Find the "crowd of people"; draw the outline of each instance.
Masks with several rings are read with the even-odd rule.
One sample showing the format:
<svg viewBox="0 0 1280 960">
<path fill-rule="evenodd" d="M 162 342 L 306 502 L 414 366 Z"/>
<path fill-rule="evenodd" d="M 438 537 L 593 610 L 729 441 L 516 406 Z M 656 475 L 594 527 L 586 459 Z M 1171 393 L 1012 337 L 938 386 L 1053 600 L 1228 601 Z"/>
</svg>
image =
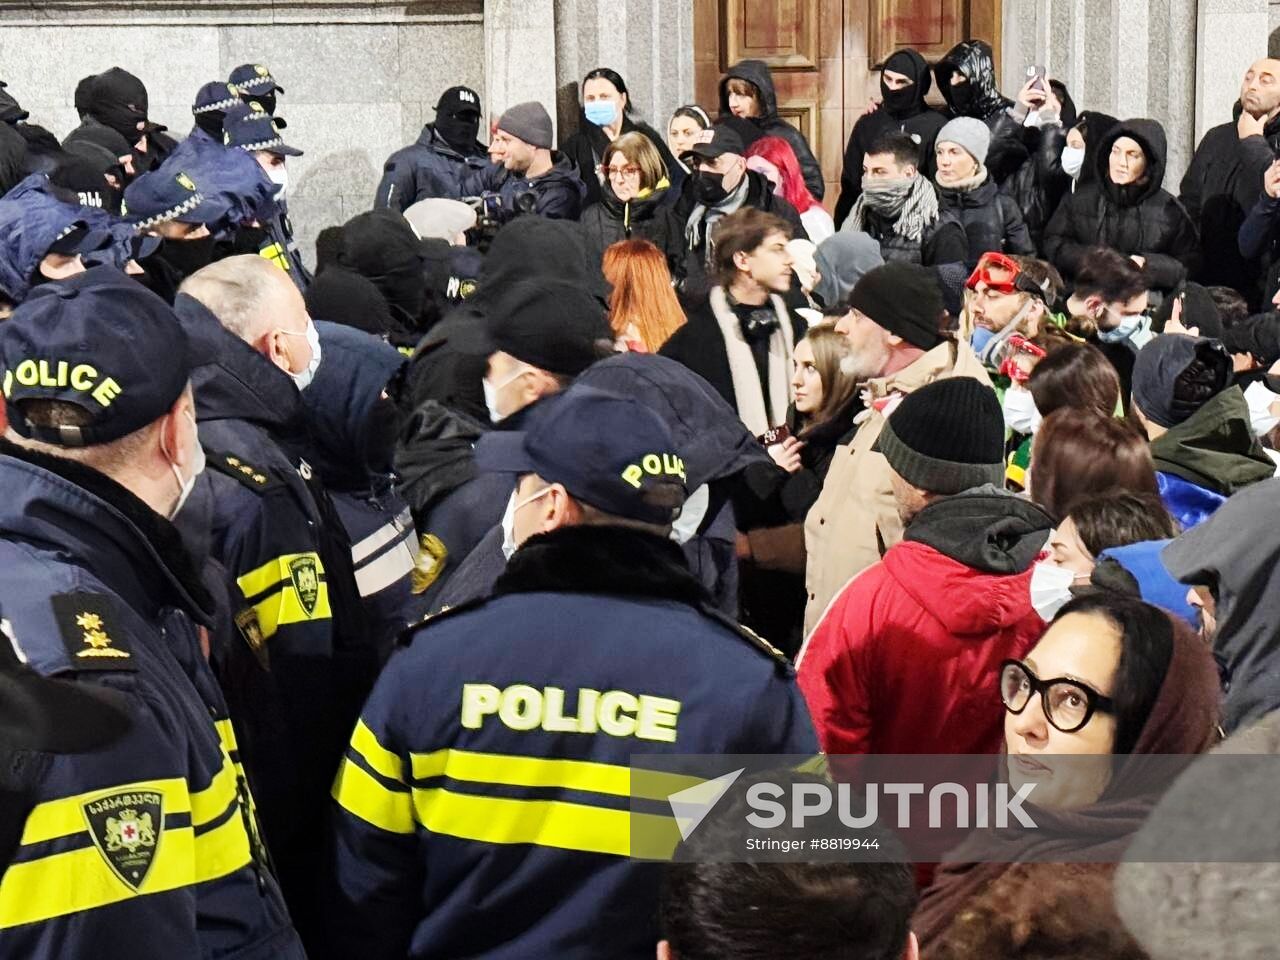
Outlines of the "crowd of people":
<svg viewBox="0 0 1280 960">
<path fill-rule="evenodd" d="M 898 50 L 880 65 L 880 96 L 853 126 L 834 204 L 807 139 L 781 117 L 769 67 L 747 59 L 721 78 L 719 103 L 679 107 L 661 130 L 642 121 L 622 76 L 605 66 L 582 78 L 577 131 L 559 143 L 544 104 L 506 104 L 486 132 L 478 93 L 448 88 L 418 140 L 389 156 L 369 210 L 320 232 L 313 271 L 298 250 L 288 212 L 289 161 L 308 132 L 286 127 L 287 96 L 269 67 L 249 63 L 194 93 L 192 131 L 180 140 L 150 118 L 145 84 L 119 67 L 84 78 L 74 92 L 81 123 L 60 142 L 0 86 L 0 633 L 0 955 L 30 957 L 641 958 L 847 957 L 862 960 L 1158 960 L 1271 956 L 1280 881 L 1277 822 L 1192 764 L 1167 799 L 1139 774 L 1148 756 L 1276 752 L 1280 627 L 1269 615 L 1280 532 L 1268 505 L 1280 467 L 1280 61 L 1261 59 L 1245 74 L 1233 118 L 1205 134 L 1175 195 L 1165 188 L 1167 140 L 1159 122 L 1078 108 L 1062 83 L 1035 70 L 1012 99 L 999 90 L 990 45 L 969 39 L 931 66 L 917 50 Z M 1056 755 L 1115 758 L 1098 782 L 1049 785 L 1034 800 L 1040 818 L 1093 841 L 1056 864 L 1052 837 L 974 838 L 935 862 L 742 862 L 727 848 L 744 813 L 745 777 L 668 865 L 632 856 L 633 755 L 993 755 L 1045 779 Z M 1260 866 L 1120 862 L 1185 827 L 1187 804 L 1255 836 Z"/>
</svg>

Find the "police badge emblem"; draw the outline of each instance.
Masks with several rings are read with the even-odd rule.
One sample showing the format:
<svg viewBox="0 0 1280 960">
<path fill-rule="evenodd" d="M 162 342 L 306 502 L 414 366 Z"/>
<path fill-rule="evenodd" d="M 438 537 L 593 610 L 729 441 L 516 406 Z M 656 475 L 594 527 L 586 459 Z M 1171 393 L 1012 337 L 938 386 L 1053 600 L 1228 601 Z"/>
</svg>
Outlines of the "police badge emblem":
<svg viewBox="0 0 1280 960">
<path fill-rule="evenodd" d="M 308 617 L 313 616 L 318 602 L 319 588 L 317 559 L 313 556 L 298 556 L 289 561 L 289 571 L 294 590 L 304 611 Z"/>
<path fill-rule="evenodd" d="M 160 791 L 139 789 L 116 792 L 82 804 L 82 810 L 95 846 L 116 875 L 133 890 L 139 890 L 151 869 L 163 830 L 163 795 Z"/>
</svg>

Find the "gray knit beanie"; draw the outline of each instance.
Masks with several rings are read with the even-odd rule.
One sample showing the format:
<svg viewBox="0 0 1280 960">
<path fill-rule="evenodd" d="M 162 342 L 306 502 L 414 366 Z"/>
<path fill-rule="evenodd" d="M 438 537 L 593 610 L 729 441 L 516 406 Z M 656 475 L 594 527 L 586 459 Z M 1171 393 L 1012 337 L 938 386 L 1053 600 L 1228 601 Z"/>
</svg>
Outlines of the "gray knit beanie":
<svg viewBox="0 0 1280 960">
<path fill-rule="evenodd" d="M 967 151 L 980 164 L 985 164 L 991 137 L 990 129 L 983 121 L 969 117 L 958 117 L 951 120 L 939 130 L 935 143 L 951 142 L 958 145 Z"/>
<path fill-rule="evenodd" d="M 552 120 L 544 106 L 537 102 L 524 102 L 511 107 L 501 115 L 497 127 L 509 134 L 536 147 L 547 149 L 552 149 L 554 141 Z"/>
</svg>

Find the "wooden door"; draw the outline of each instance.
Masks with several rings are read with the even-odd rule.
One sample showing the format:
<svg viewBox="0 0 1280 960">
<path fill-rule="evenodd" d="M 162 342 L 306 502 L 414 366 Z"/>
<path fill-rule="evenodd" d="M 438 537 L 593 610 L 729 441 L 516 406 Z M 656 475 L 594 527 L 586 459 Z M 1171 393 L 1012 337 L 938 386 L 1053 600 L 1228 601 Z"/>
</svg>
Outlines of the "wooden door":
<svg viewBox="0 0 1280 960">
<path fill-rule="evenodd" d="M 803 131 L 823 169 L 827 188 L 824 205 L 831 210 L 837 198 L 844 148 L 850 133 L 870 97 L 879 95 L 877 65 L 897 48 L 911 46 L 933 62 L 966 36 L 987 40 L 995 49 L 999 73 L 1001 0 L 694 0 L 695 87 L 697 99 L 713 117 L 719 109 L 719 79 L 731 65 L 744 58 L 765 60 L 773 73 L 781 116 Z"/>
</svg>

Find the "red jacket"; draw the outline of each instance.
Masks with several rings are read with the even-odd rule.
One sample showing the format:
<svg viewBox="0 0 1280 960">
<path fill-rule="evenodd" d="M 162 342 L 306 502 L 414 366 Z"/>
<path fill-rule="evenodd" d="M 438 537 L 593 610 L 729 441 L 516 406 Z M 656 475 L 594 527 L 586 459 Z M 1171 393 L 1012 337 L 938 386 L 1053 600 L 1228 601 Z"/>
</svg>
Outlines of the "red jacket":
<svg viewBox="0 0 1280 960">
<path fill-rule="evenodd" d="M 972 754 L 997 752 L 1002 741 L 1004 713 L 997 688 L 1000 661 L 1025 655 L 1046 629 L 1030 602 L 1031 567 L 1046 542 L 1052 521 L 1038 507 L 988 486 L 934 502 L 913 520 L 903 542 L 889 549 L 881 562 L 865 570 L 841 591 L 806 642 L 797 662 L 798 678 L 825 753 L 832 754 Z"/>
</svg>

